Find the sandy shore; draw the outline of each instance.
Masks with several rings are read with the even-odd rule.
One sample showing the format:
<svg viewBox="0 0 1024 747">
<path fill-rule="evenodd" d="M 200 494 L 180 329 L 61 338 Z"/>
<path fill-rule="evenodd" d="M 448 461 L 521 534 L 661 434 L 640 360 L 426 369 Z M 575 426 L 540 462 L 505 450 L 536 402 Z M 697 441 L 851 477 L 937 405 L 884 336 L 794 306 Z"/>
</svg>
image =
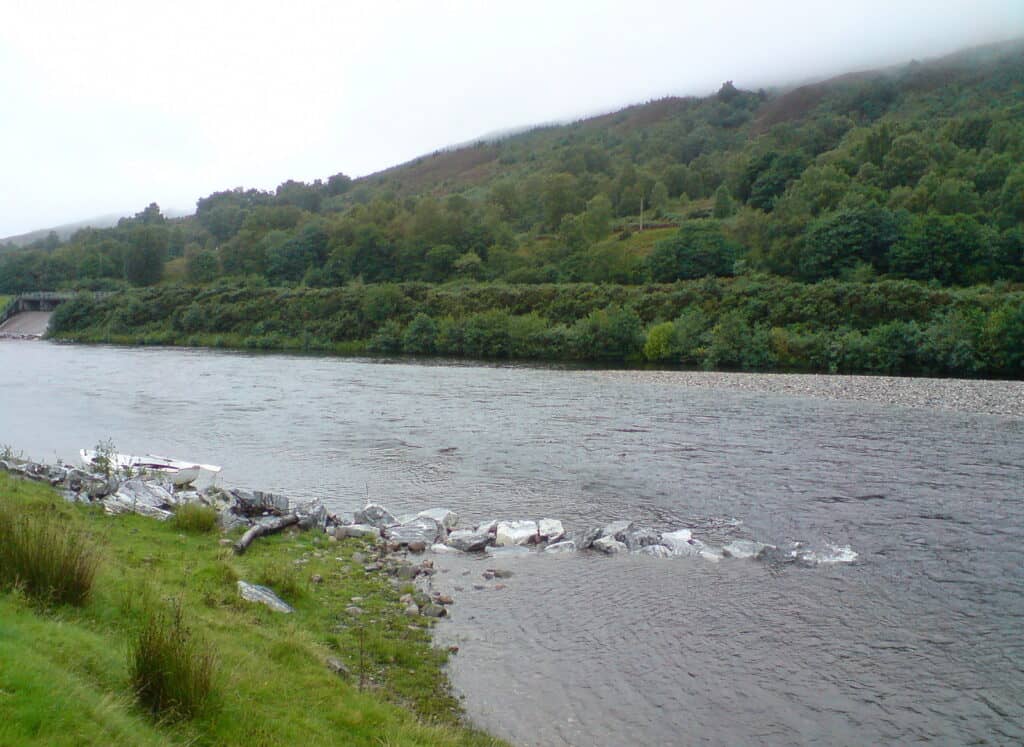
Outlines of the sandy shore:
<svg viewBox="0 0 1024 747">
<path fill-rule="evenodd" d="M 1024 418 L 1024 381 L 1005 381 L 838 375 L 737 373 L 690 371 L 607 371 L 596 374 L 603 377 L 628 379 L 669 386 L 755 392 L 839 400 L 864 401 L 903 407 L 949 410 Z"/>
</svg>

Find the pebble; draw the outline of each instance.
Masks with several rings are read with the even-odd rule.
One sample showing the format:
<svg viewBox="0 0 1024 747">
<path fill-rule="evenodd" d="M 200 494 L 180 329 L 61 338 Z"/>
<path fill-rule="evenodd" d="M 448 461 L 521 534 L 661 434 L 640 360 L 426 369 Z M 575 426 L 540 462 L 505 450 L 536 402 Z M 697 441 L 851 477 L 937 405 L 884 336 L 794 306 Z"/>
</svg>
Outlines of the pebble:
<svg viewBox="0 0 1024 747">
<path fill-rule="evenodd" d="M 315 574 L 311 576 L 310 582 L 315 584 L 319 584 L 323 583 L 323 576 L 319 574 Z"/>
<path fill-rule="evenodd" d="M 601 378 L 626 378 L 633 384 L 639 381 L 703 389 L 732 390 L 834 400 L 848 400 L 869 402 L 890 406 L 929 409 L 940 409 L 1017 417 L 1024 417 L 1024 383 L 1017 381 L 982 381 L 915 377 L 809 374 L 774 374 L 685 371 L 608 371 L 594 373 Z"/>
</svg>

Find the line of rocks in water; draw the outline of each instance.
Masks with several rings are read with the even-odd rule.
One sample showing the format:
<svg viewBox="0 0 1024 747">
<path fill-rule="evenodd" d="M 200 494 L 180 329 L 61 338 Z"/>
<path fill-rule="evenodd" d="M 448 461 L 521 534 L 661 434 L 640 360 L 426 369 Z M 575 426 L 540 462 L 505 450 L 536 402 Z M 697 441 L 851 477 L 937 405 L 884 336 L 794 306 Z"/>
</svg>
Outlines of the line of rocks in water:
<svg viewBox="0 0 1024 747">
<path fill-rule="evenodd" d="M 490 520 L 468 528 L 458 528 L 459 516 L 449 509 L 437 508 L 398 518 L 382 505 L 370 503 L 347 520 L 340 520 L 327 526 L 325 531 L 337 537 L 368 537 L 381 540 L 396 550 L 403 548 L 415 553 L 429 550 L 439 553 L 473 553 L 497 556 L 535 553 L 559 554 L 589 551 L 611 555 L 625 553 L 660 558 L 692 557 L 717 562 L 726 558 L 765 560 L 774 563 L 794 563 L 813 565 L 853 561 L 858 555 L 849 548 L 832 546 L 815 550 L 795 542 L 784 548 L 747 539 L 735 539 L 721 546 L 710 545 L 695 537 L 689 527 L 663 533 L 627 520 L 579 530 L 570 535 L 558 519 L 544 518 L 537 520 Z"/>
<path fill-rule="evenodd" d="M 858 556 L 848 546 L 813 549 L 794 543 L 784 548 L 747 539 L 735 539 L 721 546 L 710 545 L 693 536 L 689 527 L 663 533 L 627 520 L 568 533 L 560 520 L 551 518 L 489 521 L 459 529 L 459 516 L 450 509 L 436 508 L 396 518 L 385 506 L 372 502 L 350 516 L 331 515 L 320 500 L 296 501 L 277 493 L 224 488 L 212 485 L 201 490 L 175 487 L 168 478 L 150 474 L 131 477 L 101 474 L 65 465 L 10 459 L 0 461 L 0 469 L 53 486 L 70 502 L 100 504 L 109 515 L 135 513 L 160 520 L 170 519 L 179 506 L 190 504 L 206 505 L 217 512 L 217 523 L 224 532 L 244 528 L 248 535 L 259 535 L 261 527 L 270 532 L 294 525 L 297 530 L 323 530 L 334 541 L 351 538 L 371 539 L 376 545 L 376 557 L 363 564 L 364 572 L 385 572 L 396 585 L 423 579 L 433 574 L 433 560 L 411 561 L 407 555 L 425 553 L 461 553 L 495 557 L 535 554 L 549 555 L 588 552 L 608 555 L 629 554 L 659 558 L 690 557 L 716 562 L 726 558 L 755 559 L 771 563 L 813 565 L 850 562 Z M 435 594 L 426 596 L 423 591 L 401 597 L 408 614 L 442 618 L 451 600 Z M 238 581 L 240 596 L 285 613 L 291 608 L 270 589 Z M 501 572 L 489 568 L 485 575 Z"/>
</svg>

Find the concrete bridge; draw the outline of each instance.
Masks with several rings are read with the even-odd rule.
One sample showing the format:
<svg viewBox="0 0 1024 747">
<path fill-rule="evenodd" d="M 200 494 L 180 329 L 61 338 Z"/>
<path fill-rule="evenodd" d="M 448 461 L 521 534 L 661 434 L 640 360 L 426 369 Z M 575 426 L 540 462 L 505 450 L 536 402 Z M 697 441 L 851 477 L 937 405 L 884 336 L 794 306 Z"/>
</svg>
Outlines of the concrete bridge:
<svg viewBox="0 0 1024 747">
<path fill-rule="evenodd" d="M 22 294 L 14 298 L 0 310 L 0 338 L 16 338 L 20 339 L 41 337 L 46 333 L 52 313 L 59 304 L 71 299 L 79 294 L 68 292 L 34 292 Z"/>
</svg>

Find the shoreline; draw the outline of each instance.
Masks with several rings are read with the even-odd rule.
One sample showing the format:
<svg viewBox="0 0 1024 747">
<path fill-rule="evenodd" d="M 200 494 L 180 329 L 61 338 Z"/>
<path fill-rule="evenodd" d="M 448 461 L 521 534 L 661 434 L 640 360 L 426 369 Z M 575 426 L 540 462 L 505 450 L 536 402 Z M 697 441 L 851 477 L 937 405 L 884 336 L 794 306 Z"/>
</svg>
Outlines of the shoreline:
<svg viewBox="0 0 1024 747">
<path fill-rule="evenodd" d="M 636 383 L 703 389 L 724 390 L 828 400 L 866 402 L 889 406 L 948 411 L 1024 419 L 1024 380 L 940 378 L 851 374 L 697 371 L 615 370 L 611 371 L 593 371 L 594 375 L 607 380 L 630 380 Z"/>
</svg>

